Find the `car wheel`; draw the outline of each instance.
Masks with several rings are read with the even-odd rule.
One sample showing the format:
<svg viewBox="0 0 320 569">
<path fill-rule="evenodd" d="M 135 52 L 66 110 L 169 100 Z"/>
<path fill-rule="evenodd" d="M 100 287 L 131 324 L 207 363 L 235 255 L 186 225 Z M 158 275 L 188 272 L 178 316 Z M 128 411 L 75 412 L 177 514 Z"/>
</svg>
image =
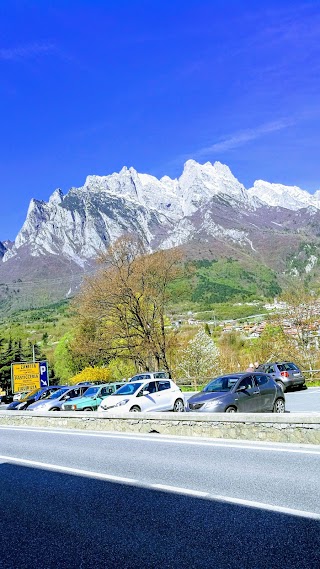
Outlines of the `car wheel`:
<svg viewBox="0 0 320 569">
<path fill-rule="evenodd" d="M 130 412 L 141 412 L 141 410 L 139 406 L 133 406 L 130 410 Z"/>
<path fill-rule="evenodd" d="M 90 407 L 87 407 L 82 410 L 84 411 L 92 411 L 94 410 Z"/>
<path fill-rule="evenodd" d="M 281 388 L 284 393 L 286 389 L 285 390 L 285 386 L 283 382 L 279 380 L 276 381 L 276 382 Z"/>
<path fill-rule="evenodd" d="M 229 413 L 233 413 L 237 412 L 237 409 L 233 406 L 228 407 L 225 411 L 225 412 Z"/>
<path fill-rule="evenodd" d="M 60 409 L 56 407 L 55 407 L 50 410 L 52 411 L 60 411 Z"/>
<path fill-rule="evenodd" d="M 173 409 L 174 412 L 184 412 L 185 408 L 184 403 L 182 399 L 177 399 L 174 404 Z"/>
<path fill-rule="evenodd" d="M 276 413 L 284 413 L 285 411 L 285 403 L 283 399 L 277 399 L 274 404 L 273 408 L 273 412 Z"/>
</svg>

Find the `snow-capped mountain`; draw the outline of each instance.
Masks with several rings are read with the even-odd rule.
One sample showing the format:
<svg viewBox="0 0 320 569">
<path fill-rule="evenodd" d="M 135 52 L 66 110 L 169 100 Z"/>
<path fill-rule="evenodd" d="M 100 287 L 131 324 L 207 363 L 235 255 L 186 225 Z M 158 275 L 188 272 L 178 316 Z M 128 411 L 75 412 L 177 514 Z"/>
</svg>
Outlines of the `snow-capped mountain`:
<svg viewBox="0 0 320 569">
<path fill-rule="evenodd" d="M 31 255 L 35 257 L 46 254 L 61 255 L 82 266 L 100 251 L 105 250 L 107 245 L 125 232 L 135 232 L 152 247 L 155 240 L 159 243 L 161 234 L 171 233 L 175 226 L 180 236 L 172 246 L 188 240 L 189 232 L 185 220 L 213 198 L 219 195 L 230 201 L 235 200 L 241 203 L 243 208 L 253 207 L 253 202 L 244 187 L 232 174 L 228 167 L 218 162 L 201 165 L 191 159 L 185 163 L 183 172 L 179 179 L 171 179 L 167 175 L 159 180 L 153 176 L 139 173 L 133 168 L 123 168 L 120 172 L 105 176 L 88 176 L 83 187 L 73 188 L 64 196 L 60 189 L 54 191 L 48 202 L 31 199 L 25 223 L 19 233 L 12 248 L 4 254 L 3 262 L 18 255 L 20 249 L 27 246 Z"/>
<path fill-rule="evenodd" d="M 308 192 L 296 186 L 288 186 L 280 184 L 271 183 L 261 180 L 257 180 L 252 187 L 247 190 L 250 197 L 255 197 L 268 205 L 276 207 L 276 206 L 285 208 L 295 210 L 311 206 L 316 207 L 318 210 L 320 207 L 320 189 L 312 195 Z"/>
<path fill-rule="evenodd" d="M 320 191 L 312 195 L 299 188 L 270 183 L 259 180 L 248 191 L 233 175 L 228 167 L 219 162 L 200 164 L 193 160 L 187 160 L 180 178 L 175 179 L 165 176 L 160 179 L 150 175 L 138 173 L 134 168 L 123 168 L 119 173 L 103 176 L 88 176 L 83 186 L 71 189 L 65 195 L 57 188 L 47 202 L 31 199 L 25 221 L 14 242 L 0 244 L 0 283 L 24 281 L 28 277 L 30 283 L 46 283 L 50 290 L 56 292 L 56 297 L 71 294 L 79 284 L 85 272 L 91 268 L 99 252 L 105 251 L 109 244 L 125 233 L 139 235 L 151 252 L 159 248 L 182 247 L 189 258 L 214 258 L 220 255 L 227 255 L 236 258 L 251 256 L 279 271 L 284 271 L 287 256 L 304 242 L 312 243 L 312 255 L 317 257 L 314 247 L 318 247 L 320 219 Z"/>
</svg>

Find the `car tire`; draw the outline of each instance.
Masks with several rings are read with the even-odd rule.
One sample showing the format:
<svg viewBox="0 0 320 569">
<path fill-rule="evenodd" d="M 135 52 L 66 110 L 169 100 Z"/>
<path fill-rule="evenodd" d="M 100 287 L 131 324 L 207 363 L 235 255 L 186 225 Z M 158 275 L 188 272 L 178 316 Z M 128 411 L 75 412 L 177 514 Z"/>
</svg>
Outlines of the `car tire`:
<svg viewBox="0 0 320 569">
<path fill-rule="evenodd" d="M 49 410 L 53 411 L 60 411 L 60 409 L 56 407 L 54 407 Z"/>
<path fill-rule="evenodd" d="M 133 406 L 130 410 L 130 412 L 141 412 L 141 410 L 139 406 Z"/>
<path fill-rule="evenodd" d="M 284 383 L 282 381 L 278 380 L 276 380 L 277 386 L 278 384 L 281 388 L 283 392 L 284 394 L 286 390 Z"/>
<path fill-rule="evenodd" d="M 285 411 L 285 402 L 283 399 L 279 398 L 275 401 L 273 408 L 273 413 L 284 413 Z"/>
<path fill-rule="evenodd" d="M 90 407 L 86 407 L 82 410 L 85 411 L 92 411 L 94 410 Z"/>
<path fill-rule="evenodd" d="M 183 400 L 180 398 L 176 400 L 173 407 L 173 412 L 184 412 L 185 410 L 185 406 Z"/>
<path fill-rule="evenodd" d="M 225 412 L 228 413 L 233 413 L 237 412 L 237 411 L 236 407 L 232 406 L 230 406 L 226 408 Z"/>
</svg>

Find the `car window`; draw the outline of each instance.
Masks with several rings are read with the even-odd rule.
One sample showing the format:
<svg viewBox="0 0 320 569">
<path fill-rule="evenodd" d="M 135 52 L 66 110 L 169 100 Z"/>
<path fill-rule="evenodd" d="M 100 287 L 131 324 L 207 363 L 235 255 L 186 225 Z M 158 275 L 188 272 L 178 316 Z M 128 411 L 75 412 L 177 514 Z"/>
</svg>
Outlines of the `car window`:
<svg viewBox="0 0 320 569">
<path fill-rule="evenodd" d="M 143 396 L 143 392 L 146 391 L 148 391 L 150 395 L 151 394 L 155 393 L 157 390 L 156 382 L 154 381 L 153 381 L 144 385 L 140 392 L 139 391 L 138 396 Z"/>
<path fill-rule="evenodd" d="M 140 374 L 132 377 L 130 381 L 138 381 L 150 379 L 151 375 L 149 374 Z"/>
<path fill-rule="evenodd" d="M 65 394 L 65 398 L 72 398 L 77 397 L 84 391 L 81 389 L 72 389 Z"/>
<path fill-rule="evenodd" d="M 166 372 L 157 372 L 153 374 L 154 378 L 161 379 L 159 378 L 167 379 L 168 377 Z"/>
<path fill-rule="evenodd" d="M 280 372 L 283 371 L 284 371 L 288 368 L 285 367 L 285 364 L 279 364 L 281 363 L 277 364 L 277 366 Z"/>
<path fill-rule="evenodd" d="M 300 371 L 298 367 L 295 364 L 291 363 L 285 363 L 287 364 L 283 364 L 285 365 L 285 369 L 288 370 Z"/>
<path fill-rule="evenodd" d="M 262 385 L 266 384 L 269 380 L 269 377 L 265 375 L 261 374 L 262 375 L 255 375 L 255 378 L 257 385 Z"/>
<path fill-rule="evenodd" d="M 48 398 L 51 395 L 52 391 L 48 391 L 50 390 L 44 392 L 40 395 L 39 400 L 41 400 Z"/>
<path fill-rule="evenodd" d="M 109 395 L 107 394 L 112 393 L 112 389 L 111 387 L 111 392 L 109 387 L 103 387 L 100 392 L 99 395 L 102 396 Z"/>
<path fill-rule="evenodd" d="M 265 372 L 268 373 L 275 373 L 275 367 L 272 365 L 270 365 L 266 367 Z"/>
<path fill-rule="evenodd" d="M 148 390 L 150 394 L 155 393 L 157 390 L 157 385 L 155 381 L 153 381 L 148 384 L 148 387 L 146 386 L 145 385 L 144 390 Z"/>
<path fill-rule="evenodd" d="M 253 386 L 253 378 L 252 376 L 248 376 L 244 378 L 238 383 L 237 389 L 240 389 L 241 387 L 245 387 L 245 389 L 251 389 Z"/>
<path fill-rule="evenodd" d="M 97 393 L 99 391 L 99 387 L 90 387 L 85 391 L 84 396 L 87 397 L 94 397 Z"/>
<path fill-rule="evenodd" d="M 163 391 L 171 388 L 170 382 L 168 381 L 164 381 L 158 381 L 158 391 Z"/>
</svg>

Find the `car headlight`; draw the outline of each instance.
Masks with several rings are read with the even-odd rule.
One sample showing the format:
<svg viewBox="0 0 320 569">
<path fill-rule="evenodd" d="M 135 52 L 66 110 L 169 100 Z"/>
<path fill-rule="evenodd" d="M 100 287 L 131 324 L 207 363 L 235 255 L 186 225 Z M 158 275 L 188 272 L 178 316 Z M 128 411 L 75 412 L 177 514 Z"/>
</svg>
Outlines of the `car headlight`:
<svg viewBox="0 0 320 569">
<path fill-rule="evenodd" d="M 115 407 L 118 407 L 126 404 L 129 400 L 130 399 L 126 399 L 122 400 L 115 405 Z"/>
<path fill-rule="evenodd" d="M 211 401 L 207 401 L 209 402 L 205 403 L 204 408 L 213 407 L 215 407 L 219 405 L 222 401 L 219 399 L 215 399 Z"/>
</svg>

